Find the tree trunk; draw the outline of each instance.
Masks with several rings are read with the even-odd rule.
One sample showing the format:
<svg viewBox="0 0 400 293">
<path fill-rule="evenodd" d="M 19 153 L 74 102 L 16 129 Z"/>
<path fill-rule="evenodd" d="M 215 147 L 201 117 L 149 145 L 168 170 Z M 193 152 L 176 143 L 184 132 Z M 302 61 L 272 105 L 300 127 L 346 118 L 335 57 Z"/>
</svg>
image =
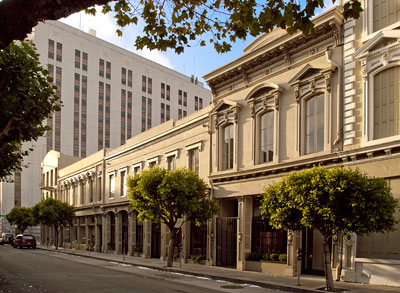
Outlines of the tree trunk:
<svg viewBox="0 0 400 293">
<path fill-rule="evenodd" d="M 168 247 L 168 252 L 167 267 L 172 267 L 173 265 L 174 250 L 175 240 L 177 232 L 175 228 L 173 227 L 174 228 L 169 227 L 170 233 L 170 239 Z"/>
<path fill-rule="evenodd" d="M 329 244 L 329 240 L 331 236 L 327 236 L 323 235 L 323 254 L 324 270 L 326 281 L 326 290 L 329 291 L 333 291 L 334 287 L 332 274 L 331 261 L 330 249 Z"/>
</svg>

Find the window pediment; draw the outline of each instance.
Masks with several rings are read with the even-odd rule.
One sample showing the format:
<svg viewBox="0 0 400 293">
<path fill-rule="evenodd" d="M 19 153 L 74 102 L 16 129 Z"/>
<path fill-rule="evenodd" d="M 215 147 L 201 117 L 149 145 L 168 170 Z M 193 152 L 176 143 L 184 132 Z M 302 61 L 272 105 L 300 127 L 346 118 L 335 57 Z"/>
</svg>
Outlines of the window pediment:
<svg viewBox="0 0 400 293">
<path fill-rule="evenodd" d="M 377 51 L 379 51 L 383 49 L 383 48 L 387 48 L 389 43 L 391 43 L 392 47 L 394 45 L 399 45 L 400 35 L 400 30 L 392 30 L 388 31 L 381 31 L 370 40 L 363 46 L 359 49 L 358 49 L 354 55 L 355 57 L 359 59 Z M 390 44 L 389 47 L 391 47 Z"/>
<path fill-rule="evenodd" d="M 238 115 L 239 109 L 240 111 L 241 106 L 239 103 L 228 101 L 221 101 L 217 103 L 217 104 L 210 113 L 209 116 L 211 119 L 212 125 L 216 128 L 224 124 L 231 123 L 237 123 Z"/>
<path fill-rule="evenodd" d="M 259 86 L 251 91 L 245 101 L 250 105 L 250 112 L 254 119 L 254 114 L 268 110 L 279 109 L 279 100 L 283 91 L 282 88 L 275 84 L 271 85 L 269 84 Z"/>
<path fill-rule="evenodd" d="M 295 98 L 298 103 L 301 98 L 317 93 L 316 92 L 326 91 L 330 92 L 331 88 L 331 78 L 333 73 L 336 69 L 335 65 L 327 64 L 307 64 L 304 68 L 297 73 L 288 83 L 293 87 L 295 94 Z"/>
</svg>

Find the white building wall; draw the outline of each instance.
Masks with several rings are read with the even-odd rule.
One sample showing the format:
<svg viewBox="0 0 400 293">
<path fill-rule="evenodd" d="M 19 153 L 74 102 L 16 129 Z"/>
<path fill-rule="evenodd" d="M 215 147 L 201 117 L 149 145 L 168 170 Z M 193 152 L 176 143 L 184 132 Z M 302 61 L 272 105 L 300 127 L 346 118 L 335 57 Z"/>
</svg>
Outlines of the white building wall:
<svg viewBox="0 0 400 293">
<path fill-rule="evenodd" d="M 191 82 L 191 78 L 126 50 L 62 23 L 55 21 L 47 21 L 36 26 L 30 38 L 35 42 L 41 63 L 45 68 L 49 63 L 54 65 L 54 77 L 56 73 L 56 66 L 62 67 L 61 99 L 63 103 L 61 114 L 61 139 L 60 152 L 66 155 L 73 156 L 74 108 L 74 72 L 87 76 L 87 105 L 86 156 L 98 151 L 98 135 L 99 81 L 111 84 L 111 91 L 110 148 L 115 148 L 121 144 L 121 87 L 132 92 L 132 137 L 141 132 L 142 95 L 152 99 L 152 127 L 161 123 L 161 103 L 170 104 L 170 119 L 178 119 L 178 106 L 189 114 L 194 112 L 194 97 L 197 96 L 203 99 L 203 108 L 211 103 L 211 92 L 200 83 Z M 34 206 L 41 198 L 39 186 L 41 179 L 40 165 L 47 151 L 46 146 L 46 137 L 41 137 L 37 142 L 29 143 L 34 145 L 35 149 L 24 161 L 25 165 L 29 164 L 28 168 L 23 169 L 21 181 L 21 206 Z M 7 214 L 14 206 L 14 183 L 1 183 L 0 200 L 0 210 L 2 215 Z M 88 71 L 75 68 L 75 48 L 81 52 L 81 65 L 82 63 L 82 52 L 88 53 Z M 111 79 L 99 78 L 99 58 L 111 63 Z M 121 85 L 121 66 L 133 72 L 133 86 Z M 142 75 L 152 78 L 152 94 L 142 93 Z M 171 86 L 171 97 L 170 101 L 161 98 L 161 82 Z M 178 104 L 178 89 L 188 93 L 187 108 Z M 54 59 L 48 59 L 48 42 L 49 38 L 55 41 Z M 62 43 L 62 62 L 56 61 L 56 42 Z M 0 223 L 8 222 L 2 216 Z M 53 149 L 55 132 L 53 128 Z M 80 148 L 81 139 L 79 134 Z"/>
</svg>

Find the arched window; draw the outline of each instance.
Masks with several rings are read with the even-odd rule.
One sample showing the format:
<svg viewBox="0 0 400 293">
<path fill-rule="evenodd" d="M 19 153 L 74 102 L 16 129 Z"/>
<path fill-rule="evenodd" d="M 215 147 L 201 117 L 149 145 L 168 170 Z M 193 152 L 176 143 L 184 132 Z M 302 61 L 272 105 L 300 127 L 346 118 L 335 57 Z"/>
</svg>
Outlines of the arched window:
<svg viewBox="0 0 400 293">
<path fill-rule="evenodd" d="M 231 169 L 233 168 L 234 156 L 234 129 L 233 124 L 228 124 L 230 125 L 225 126 L 222 131 L 222 139 L 221 143 L 222 151 L 222 169 L 225 170 Z"/>
<path fill-rule="evenodd" d="M 260 115 L 259 124 L 259 128 L 258 126 L 259 132 L 259 163 L 271 162 L 273 159 L 274 151 L 273 153 L 274 145 L 274 111 L 269 111 Z"/>
<path fill-rule="evenodd" d="M 373 138 L 378 139 L 392 136 L 400 134 L 399 128 L 400 122 L 400 108 L 399 110 L 400 102 L 400 65 L 395 67 L 392 67 L 380 72 L 374 76 L 374 84 L 373 82 L 374 90 L 374 112 Z"/>
<path fill-rule="evenodd" d="M 305 154 L 309 154 L 322 151 L 324 150 L 324 95 L 323 94 L 310 97 L 305 103 L 305 149 Z"/>
</svg>

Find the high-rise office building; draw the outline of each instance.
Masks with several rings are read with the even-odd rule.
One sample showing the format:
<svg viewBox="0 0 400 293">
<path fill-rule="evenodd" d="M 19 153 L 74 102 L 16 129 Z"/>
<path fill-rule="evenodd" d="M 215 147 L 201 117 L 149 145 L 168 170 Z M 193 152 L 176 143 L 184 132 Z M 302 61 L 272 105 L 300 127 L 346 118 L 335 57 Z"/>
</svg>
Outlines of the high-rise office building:
<svg viewBox="0 0 400 293">
<path fill-rule="evenodd" d="M 57 21 L 48 21 L 38 25 L 33 31 L 29 38 L 35 42 L 43 66 L 47 67 L 53 79 L 62 102 L 62 109 L 45 122 L 53 128 L 46 136 L 25 145 L 25 149 L 34 145 L 34 151 L 23 161 L 30 166 L 15 174 L 12 183 L 0 182 L 0 214 L 5 215 L 15 206 L 32 206 L 40 200 L 40 168 L 42 159 L 49 150 L 56 150 L 65 155 L 83 158 L 103 148 L 114 148 L 124 143 L 130 138 L 154 126 L 172 119 L 179 119 L 211 103 L 211 92 L 193 77 L 189 77 L 100 39 L 95 36 L 95 31 L 84 32 Z M 4 217 L 0 217 L 0 231 L 14 230 L 8 224 Z"/>
</svg>

